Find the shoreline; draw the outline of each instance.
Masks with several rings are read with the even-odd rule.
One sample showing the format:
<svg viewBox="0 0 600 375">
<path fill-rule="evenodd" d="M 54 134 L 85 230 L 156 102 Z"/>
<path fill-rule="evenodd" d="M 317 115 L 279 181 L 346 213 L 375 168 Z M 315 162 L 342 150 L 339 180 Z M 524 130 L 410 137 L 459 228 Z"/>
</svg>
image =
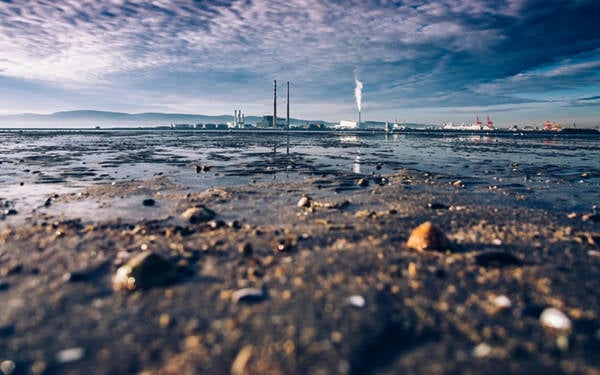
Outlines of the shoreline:
<svg viewBox="0 0 600 375">
<path fill-rule="evenodd" d="M 5 228 L 0 235 L 0 295 L 6 306 L 0 311 L 0 360 L 14 363 L 16 373 L 64 374 L 75 373 L 307 373 L 373 374 L 400 373 L 521 373 L 548 371 L 555 373 L 598 373 L 600 342 L 599 302 L 596 293 L 600 285 L 600 242 L 598 215 L 590 212 L 570 213 L 521 207 L 491 192 L 478 194 L 477 200 L 463 188 L 407 170 L 391 175 L 367 178 L 359 187 L 357 177 L 332 177 L 293 182 L 269 182 L 196 191 L 177 191 L 167 177 L 96 186 L 55 199 L 51 206 L 57 209 L 77 201 L 110 204 L 126 198 L 137 202 L 130 217 L 81 218 L 31 212 L 31 220 L 19 226 Z M 118 269 L 144 250 L 159 254 L 176 276 L 144 290 L 114 291 L 112 282 Z M 427 220 L 436 223 L 453 243 L 451 251 L 415 251 L 405 246 L 412 229 Z M 553 306 L 567 315 L 573 326 L 567 333 L 545 328 L 540 322 L 541 312 Z M 212 210 L 217 216 L 195 220 L 180 216 L 191 208 Z M 243 288 L 253 288 L 254 297 L 238 297 Z M 303 195 L 309 196 L 314 204 L 299 208 Z M 500 308 L 495 301 L 503 295 L 511 304 Z"/>
</svg>

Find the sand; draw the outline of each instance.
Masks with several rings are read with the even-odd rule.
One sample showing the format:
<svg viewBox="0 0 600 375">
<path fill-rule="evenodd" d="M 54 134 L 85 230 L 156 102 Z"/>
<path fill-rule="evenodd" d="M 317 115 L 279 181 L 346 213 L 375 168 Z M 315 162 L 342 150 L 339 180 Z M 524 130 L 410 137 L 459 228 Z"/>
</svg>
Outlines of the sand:
<svg viewBox="0 0 600 375">
<path fill-rule="evenodd" d="M 359 185 L 356 176 L 330 176 L 299 182 L 253 183 L 249 185 L 185 192 L 165 177 L 102 185 L 51 198 L 48 209 L 16 214 L 5 221 L 0 239 L 0 371 L 16 374 L 108 374 L 125 373 L 172 374 L 301 374 L 580 373 L 597 374 L 600 363 L 600 299 L 600 225 L 594 213 L 525 208 L 509 187 L 474 194 L 459 183 L 405 169 L 392 175 L 368 177 Z M 112 282 L 119 268 L 144 251 L 159 255 L 166 270 L 151 281 L 116 291 Z M 411 231 L 426 220 L 435 223 L 451 241 L 451 248 L 418 251 L 405 247 Z M 548 328 L 539 320 L 543 311 L 552 306 L 567 316 L 571 328 Z M 180 215 L 191 208 L 212 210 L 217 216 L 191 220 Z"/>
</svg>

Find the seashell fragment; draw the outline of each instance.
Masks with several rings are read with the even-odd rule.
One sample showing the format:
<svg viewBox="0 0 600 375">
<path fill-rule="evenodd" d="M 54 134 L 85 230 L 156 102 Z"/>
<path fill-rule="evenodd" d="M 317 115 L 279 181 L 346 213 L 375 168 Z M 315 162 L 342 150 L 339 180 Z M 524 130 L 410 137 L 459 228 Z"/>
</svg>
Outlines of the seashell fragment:
<svg viewBox="0 0 600 375">
<path fill-rule="evenodd" d="M 233 292 L 231 295 L 231 299 L 233 303 L 244 302 L 257 302 L 263 300 L 265 297 L 263 290 L 258 288 L 243 288 Z"/>
<path fill-rule="evenodd" d="M 428 220 L 415 228 L 411 233 L 406 245 L 409 248 L 421 251 L 422 250 L 434 250 L 443 251 L 451 248 L 451 242 L 446 236 L 440 228 Z"/>
<path fill-rule="evenodd" d="M 545 327 L 549 329 L 561 332 L 567 332 L 571 330 L 572 326 L 571 321 L 568 316 L 561 311 L 555 308 L 550 307 L 545 309 L 541 314 L 539 319 L 541 324 Z"/>
</svg>

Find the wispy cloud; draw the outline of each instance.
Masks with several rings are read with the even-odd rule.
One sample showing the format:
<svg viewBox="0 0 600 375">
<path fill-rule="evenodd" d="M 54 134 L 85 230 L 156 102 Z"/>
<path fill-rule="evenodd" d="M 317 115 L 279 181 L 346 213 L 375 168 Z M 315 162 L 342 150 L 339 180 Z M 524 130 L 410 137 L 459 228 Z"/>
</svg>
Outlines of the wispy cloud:
<svg viewBox="0 0 600 375">
<path fill-rule="evenodd" d="M 381 108 L 489 105 L 536 100 L 519 95 L 524 92 L 538 93 L 598 85 L 600 29 L 595 26 L 600 5 L 596 0 L 564 1 L 517 0 L 494 2 L 484 0 L 406 1 L 231 0 L 201 1 L 182 0 L 132 1 L 127 0 L 97 1 L 58 0 L 51 2 L 23 0 L 17 2 L 0 2 L 0 75 L 25 81 L 50 83 L 64 90 L 79 90 L 97 86 L 122 96 L 126 89 L 136 95 L 155 95 L 155 105 L 176 106 L 169 98 L 177 98 L 182 103 L 229 103 L 235 93 L 235 100 L 260 94 L 274 77 L 294 82 L 296 97 L 307 104 L 306 109 L 314 110 L 313 102 L 338 103 L 353 100 L 353 72 L 357 69 L 364 84 L 365 107 Z M 573 60 L 587 54 L 587 61 Z"/>
</svg>

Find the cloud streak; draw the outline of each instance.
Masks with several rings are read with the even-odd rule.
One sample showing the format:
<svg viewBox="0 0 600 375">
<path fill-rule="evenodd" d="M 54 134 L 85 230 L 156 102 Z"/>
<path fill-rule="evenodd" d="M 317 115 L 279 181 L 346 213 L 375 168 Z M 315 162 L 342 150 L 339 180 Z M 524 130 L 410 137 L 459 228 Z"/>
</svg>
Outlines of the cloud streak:
<svg viewBox="0 0 600 375">
<path fill-rule="evenodd" d="M 149 2 L 118 0 L 100 2 L 67 0 L 48 2 L 24 0 L 17 2 L 0 1 L 0 76 L 30 82 L 43 82 L 64 90 L 76 91 L 100 86 L 118 97 L 128 90 L 137 95 L 152 95 L 154 104 L 161 98 L 188 97 L 181 102 L 195 103 L 243 101 L 243 96 L 266 98 L 264 88 L 275 77 L 294 82 L 296 100 L 307 103 L 307 109 L 314 110 L 316 103 L 342 103 L 352 99 L 353 71 L 359 69 L 371 107 L 384 109 L 423 108 L 512 104 L 538 100 L 545 91 L 588 89 L 599 86 L 600 32 L 595 25 L 600 6 L 596 0 L 583 0 L 575 2 L 529 0 L 507 0 L 499 2 L 480 0 L 425 1 L 413 0 L 400 1 L 232 0 L 202 1 L 165 0 Z"/>
</svg>

